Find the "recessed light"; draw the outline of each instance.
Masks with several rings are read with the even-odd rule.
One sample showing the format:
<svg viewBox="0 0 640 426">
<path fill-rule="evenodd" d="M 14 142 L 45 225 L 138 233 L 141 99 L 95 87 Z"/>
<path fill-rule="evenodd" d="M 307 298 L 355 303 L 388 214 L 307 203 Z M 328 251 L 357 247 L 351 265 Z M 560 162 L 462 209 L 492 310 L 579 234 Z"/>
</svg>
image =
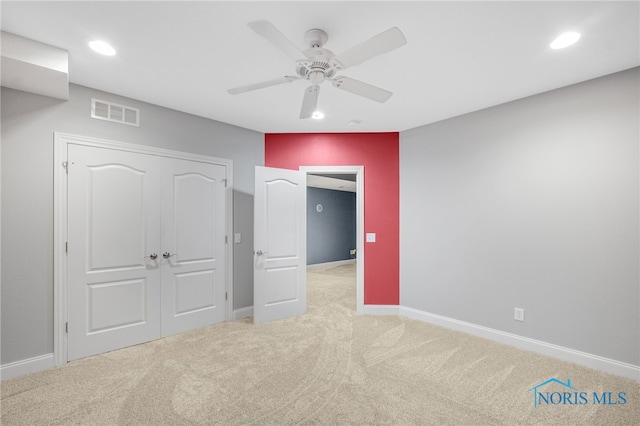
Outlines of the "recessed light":
<svg viewBox="0 0 640 426">
<path fill-rule="evenodd" d="M 553 49 L 562 49 L 572 45 L 579 40 L 581 36 L 579 33 L 570 31 L 563 33 L 556 38 L 549 46 Z"/>
<path fill-rule="evenodd" d="M 91 49 L 100 54 L 107 56 L 112 56 L 116 54 L 116 50 L 112 46 L 106 42 L 102 40 L 95 40 L 88 43 Z"/>
<path fill-rule="evenodd" d="M 325 118 L 324 117 L 324 113 L 323 113 L 320 111 L 314 111 L 312 115 L 312 118 L 317 120 Z"/>
</svg>

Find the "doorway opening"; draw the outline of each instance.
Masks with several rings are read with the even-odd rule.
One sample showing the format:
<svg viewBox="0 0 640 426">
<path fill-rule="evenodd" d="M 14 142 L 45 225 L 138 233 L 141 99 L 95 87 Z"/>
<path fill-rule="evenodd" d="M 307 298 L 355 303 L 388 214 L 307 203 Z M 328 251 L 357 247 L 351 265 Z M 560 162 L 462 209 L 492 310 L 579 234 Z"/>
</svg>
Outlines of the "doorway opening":
<svg viewBox="0 0 640 426">
<path fill-rule="evenodd" d="M 307 178 L 308 186 L 344 191 L 355 192 L 355 246 L 351 249 L 355 250 L 354 257 L 356 264 L 356 313 L 363 313 L 364 307 L 364 264 L 365 260 L 364 251 L 364 166 L 301 166 L 300 170 L 307 173 Z M 314 208 L 322 210 L 324 208 L 316 206 Z"/>
</svg>

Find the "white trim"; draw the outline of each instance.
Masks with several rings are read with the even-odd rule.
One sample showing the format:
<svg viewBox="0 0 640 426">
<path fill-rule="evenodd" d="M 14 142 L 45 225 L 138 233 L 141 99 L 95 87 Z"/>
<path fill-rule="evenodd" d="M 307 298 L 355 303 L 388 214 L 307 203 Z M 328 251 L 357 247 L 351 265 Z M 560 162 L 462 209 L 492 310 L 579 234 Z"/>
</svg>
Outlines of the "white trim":
<svg viewBox="0 0 640 426">
<path fill-rule="evenodd" d="M 54 272 L 53 279 L 54 319 L 53 323 L 54 344 L 53 353 L 55 365 L 61 365 L 67 362 L 67 336 L 64 330 L 67 314 L 67 265 L 65 251 L 65 244 L 67 240 L 67 186 L 66 171 L 68 144 L 62 142 L 62 134 L 54 133 L 54 228 L 53 232 L 54 244 Z"/>
<path fill-rule="evenodd" d="M 233 272 L 234 259 L 233 258 L 234 248 L 233 235 L 234 237 L 233 205 L 234 201 L 233 194 L 233 164 L 232 160 L 227 160 L 226 169 L 226 201 L 227 205 L 226 220 L 226 236 L 227 240 L 226 249 L 226 256 L 227 260 L 226 267 L 226 283 L 225 281 L 227 298 L 226 303 L 226 321 L 231 321 L 233 318 L 234 277 Z"/>
<path fill-rule="evenodd" d="M 505 344 L 529 351 L 588 367 L 594 369 L 628 378 L 633 380 L 640 381 L 640 366 L 630 364 L 568 348 L 553 344 L 478 325 L 431 313 L 411 308 L 399 306 L 399 315 L 409 318 L 455 330 L 500 343 Z"/>
<path fill-rule="evenodd" d="M 399 312 L 400 306 L 396 305 L 364 305 L 362 314 L 371 315 L 394 315 L 398 316 Z"/>
<path fill-rule="evenodd" d="M 211 156 L 161 148 L 131 143 L 108 140 L 86 136 L 69 134 L 60 132 L 54 132 L 54 138 L 57 143 L 77 144 L 77 145 L 98 147 L 150 155 L 174 158 L 223 165 L 232 165 L 232 160 Z"/>
<path fill-rule="evenodd" d="M 28 374 L 42 371 L 50 369 L 56 366 L 54 358 L 54 354 L 51 353 L 2 365 L 0 367 L 0 376 L 2 380 L 14 378 Z"/>
<path fill-rule="evenodd" d="M 54 350 L 53 354 L 54 366 L 61 365 L 67 362 L 67 336 L 64 329 L 67 316 L 66 293 L 67 295 L 67 264 L 65 252 L 65 244 L 67 240 L 67 178 L 66 169 L 63 165 L 67 162 L 68 145 L 72 144 L 117 150 L 200 162 L 221 165 L 225 167 L 227 183 L 227 213 L 226 234 L 228 238 L 226 249 L 227 261 L 225 283 L 227 295 L 225 320 L 230 321 L 233 316 L 233 245 L 230 240 L 233 235 L 233 161 L 216 157 L 121 142 L 107 140 L 85 136 L 54 132 L 54 310 Z"/>
<path fill-rule="evenodd" d="M 357 219 L 356 234 L 356 251 L 357 255 L 356 262 L 356 312 L 360 314 L 364 313 L 364 271 L 365 259 L 364 228 L 364 204 L 365 194 L 364 190 L 365 186 L 364 179 L 364 166 L 300 166 L 298 170 L 305 171 L 307 174 L 312 173 L 335 174 L 356 174 L 356 215 Z"/>
<path fill-rule="evenodd" d="M 248 306 L 250 307 L 246 307 L 233 310 L 233 320 L 235 320 L 248 317 L 253 317 L 253 306 Z"/>
<path fill-rule="evenodd" d="M 324 269 L 332 267 L 335 267 L 348 264 L 356 263 L 356 259 L 355 258 L 353 259 L 349 259 L 327 262 L 323 263 L 313 264 L 307 265 L 307 269 L 313 270 L 318 269 Z"/>
</svg>

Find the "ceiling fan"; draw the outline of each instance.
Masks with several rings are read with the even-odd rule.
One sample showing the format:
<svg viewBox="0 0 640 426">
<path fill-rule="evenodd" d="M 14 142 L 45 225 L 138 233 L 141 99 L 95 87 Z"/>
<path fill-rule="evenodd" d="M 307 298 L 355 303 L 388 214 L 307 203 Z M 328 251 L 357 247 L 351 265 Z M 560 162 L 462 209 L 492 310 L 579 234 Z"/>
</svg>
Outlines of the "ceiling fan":
<svg viewBox="0 0 640 426">
<path fill-rule="evenodd" d="M 300 115 L 301 119 L 310 118 L 316 110 L 320 86 L 324 81 L 329 80 L 339 89 L 382 103 L 388 100 L 393 93 L 384 89 L 335 73 L 360 64 L 372 58 L 389 52 L 406 44 L 407 40 L 402 32 L 396 27 L 391 28 L 365 41 L 338 55 L 323 47 L 328 39 L 327 33 L 320 29 L 311 29 L 306 32 L 304 37 L 305 41 L 310 47 L 306 50 L 302 51 L 276 28 L 273 24 L 267 21 L 255 21 L 247 24 L 250 28 L 270 42 L 295 61 L 296 74 L 227 90 L 231 94 L 238 94 L 273 86 L 292 82 L 298 80 L 307 80 L 312 84 L 305 89 Z"/>
</svg>

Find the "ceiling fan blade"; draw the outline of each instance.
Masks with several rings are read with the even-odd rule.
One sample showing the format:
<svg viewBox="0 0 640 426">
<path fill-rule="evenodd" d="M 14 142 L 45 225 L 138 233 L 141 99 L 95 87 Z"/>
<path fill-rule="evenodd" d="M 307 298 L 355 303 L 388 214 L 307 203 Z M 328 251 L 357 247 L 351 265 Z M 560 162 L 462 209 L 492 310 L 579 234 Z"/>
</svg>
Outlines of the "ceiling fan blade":
<svg viewBox="0 0 640 426">
<path fill-rule="evenodd" d="M 300 118 L 302 119 L 311 118 L 316 109 L 318 100 L 320 85 L 313 85 L 308 87 L 305 91 L 302 105 L 300 114 Z"/>
<path fill-rule="evenodd" d="M 300 79 L 300 77 L 294 76 L 284 76 L 284 77 L 253 84 L 230 89 L 227 91 L 231 94 L 239 94 L 268 87 L 291 82 Z"/>
<path fill-rule="evenodd" d="M 357 45 L 337 56 L 333 59 L 344 69 L 358 65 L 372 58 L 383 54 L 405 45 L 407 41 L 404 35 L 397 27 L 393 27 L 373 37 L 368 40 Z"/>
<path fill-rule="evenodd" d="M 333 81 L 334 86 L 338 88 L 363 97 L 382 103 L 386 102 L 391 97 L 393 93 L 384 89 L 347 77 L 341 76 L 337 76 Z"/>
<path fill-rule="evenodd" d="M 287 55 L 294 60 L 299 60 L 307 57 L 302 51 L 276 28 L 271 22 L 265 21 L 255 21 L 247 23 L 247 25 L 258 34 L 265 38 Z"/>
</svg>

